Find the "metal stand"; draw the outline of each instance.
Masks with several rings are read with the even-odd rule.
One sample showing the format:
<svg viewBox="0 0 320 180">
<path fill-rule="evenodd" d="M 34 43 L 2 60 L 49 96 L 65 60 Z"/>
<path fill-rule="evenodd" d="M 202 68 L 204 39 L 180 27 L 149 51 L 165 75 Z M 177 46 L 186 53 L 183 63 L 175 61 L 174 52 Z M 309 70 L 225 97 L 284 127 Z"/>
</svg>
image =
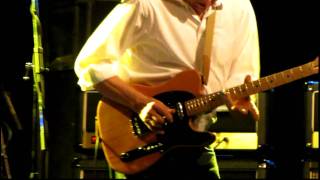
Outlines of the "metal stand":
<svg viewBox="0 0 320 180">
<path fill-rule="evenodd" d="M 44 179 L 48 178 L 48 167 L 47 163 L 48 159 L 48 153 L 46 145 L 47 132 L 46 123 L 44 116 L 43 111 L 45 107 L 44 99 L 45 95 L 44 90 L 44 79 L 42 73 L 46 70 L 43 65 L 43 54 L 41 30 L 41 25 L 40 20 L 38 16 L 39 12 L 38 3 L 36 0 L 32 0 L 30 8 L 31 16 L 32 14 L 33 29 L 34 51 L 32 59 L 32 63 L 26 63 L 26 70 L 27 72 L 23 79 L 27 80 L 29 79 L 28 74 L 29 69 L 33 69 L 33 82 L 34 80 L 33 89 L 33 106 L 32 139 L 32 166 L 31 172 L 29 178 L 34 179 Z"/>
</svg>

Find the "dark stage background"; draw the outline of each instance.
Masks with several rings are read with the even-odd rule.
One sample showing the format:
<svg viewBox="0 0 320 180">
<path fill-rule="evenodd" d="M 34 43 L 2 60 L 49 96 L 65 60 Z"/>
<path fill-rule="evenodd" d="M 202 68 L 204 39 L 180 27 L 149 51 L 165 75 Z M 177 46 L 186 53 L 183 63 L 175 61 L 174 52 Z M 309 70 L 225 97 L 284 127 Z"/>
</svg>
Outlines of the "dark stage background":
<svg viewBox="0 0 320 180">
<path fill-rule="evenodd" d="M 51 70 L 43 74 L 46 86 L 46 102 L 45 117 L 48 123 L 48 152 L 49 156 L 48 173 L 49 178 L 69 178 L 73 177 L 72 167 L 75 155 L 82 153 L 78 146 L 81 126 L 81 107 L 80 103 L 81 93 L 76 83 L 77 79 L 72 69 L 75 57 L 86 39 L 102 19 L 118 1 L 96 0 L 67 0 L 39 0 L 40 17 L 43 31 L 44 63 Z M 1 90 L 9 94 L 23 128 L 22 130 L 18 130 L 8 109 L 8 105 L 2 96 L 0 100 L 0 113 L 1 125 L 6 132 L 10 131 L 12 135 L 7 143 L 7 150 L 12 176 L 17 179 L 28 178 L 31 171 L 33 162 L 31 154 L 32 144 L 32 108 L 33 96 L 32 88 L 33 84 L 32 80 L 25 82 L 22 78 L 25 73 L 25 63 L 32 61 L 33 45 L 32 20 L 29 10 L 30 2 L 19 0 L 6 5 L 10 11 L 2 16 L 4 20 L 2 28 L 2 49 L 0 79 Z M 290 1 L 280 2 L 256 0 L 252 0 L 257 18 L 260 38 L 261 56 L 261 76 L 267 75 L 293 67 L 310 61 L 320 54 L 320 36 L 318 27 L 316 27 L 319 22 L 319 9 L 315 1 L 297 2 Z M 267 176 L 274 177 L 282 176 L 292 178 L 302 177 L 303 160 L 306 154 L 304 137 L 305 131 L 305 106 L 304 99 L 305 87 L 304 83 L 308 80 L 317 80 L 316 76 L 302 79 L 266 92 L 268 103 L 266 110 L 266 118 L 265 129 L 266 135 L 264 156 L 273 161 L 276 165 Z"/>
</svg>

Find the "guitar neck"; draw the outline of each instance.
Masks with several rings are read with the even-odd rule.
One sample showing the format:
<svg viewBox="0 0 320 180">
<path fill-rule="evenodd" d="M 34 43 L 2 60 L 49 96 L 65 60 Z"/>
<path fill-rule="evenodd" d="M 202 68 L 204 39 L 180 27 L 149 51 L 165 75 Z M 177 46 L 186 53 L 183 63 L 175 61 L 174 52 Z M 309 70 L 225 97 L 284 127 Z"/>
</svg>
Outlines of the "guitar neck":
<svg viewBox="0 0 320 180">
<path fill-rule="evenodd" d="M 225 90 L 224 93 L 230 95 L 232 99 L 237 99 L 251 95 L 271 89 L 294 81 L 315 74 L 319 72 L 318 65 L 318 56 L 316 59 L 310 62 L 303 65 L 299 66 L 283 71 L 261 78 L 257 80 L 253 81 Z M 219 106 L 224 104 L 224 101 L 220 98 L 222 93 L 222 92 L 215 93 L 199 97 L 185 102 L 185 106 L 186 110 L 188 116 L 191 116 L 207 112 Z"/>
</svg>

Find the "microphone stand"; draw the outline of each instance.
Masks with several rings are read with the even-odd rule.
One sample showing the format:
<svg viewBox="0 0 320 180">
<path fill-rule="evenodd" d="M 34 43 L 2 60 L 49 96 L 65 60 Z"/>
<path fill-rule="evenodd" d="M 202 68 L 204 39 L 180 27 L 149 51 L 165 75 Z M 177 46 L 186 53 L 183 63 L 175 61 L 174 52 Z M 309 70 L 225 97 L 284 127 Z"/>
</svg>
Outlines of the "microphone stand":
<svg viewBox="0 0 320 180">
<path fill-rule="evenodd" d="M 48 154 L 46 142 L 47 134 L 46 122 L 44 116 L 43 111 L 45 107 L 44 99 L 45 95 L 44 88 L 44 78 L 42 73 L 47 70 L 43 65 L 43 54 L 41 30 L 41 25 L 40 20 L 38 16 L 39 12 L 38 3 L 36 0 L 31 0 L 30 12 L 32 16 L 33 30 L 33 36 L 34 44 L 32 60 L 32 64 L 26 62 L 27 74 L 29 69 L 33 69 L 33 99 L 32 136 L 32 163 L 31 172 L 28 178 L 44 179 L 48 179 Z M 28 76 L 24 76 L 23 79 L 28 80 Z"/>
</svg>

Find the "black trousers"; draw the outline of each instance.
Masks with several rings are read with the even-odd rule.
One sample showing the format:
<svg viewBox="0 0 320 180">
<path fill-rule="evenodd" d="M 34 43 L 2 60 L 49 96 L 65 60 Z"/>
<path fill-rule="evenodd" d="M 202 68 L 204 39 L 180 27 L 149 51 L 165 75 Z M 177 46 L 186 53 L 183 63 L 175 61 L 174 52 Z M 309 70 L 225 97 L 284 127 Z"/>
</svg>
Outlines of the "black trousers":
<svg viewBox="0 0 320 180">
<path fill-rule="evenodd" d="M 214 150 L 207 147 L 200 148 L 178 148 L 167 153 L 158 161 L 145 171 L 132 175 L 126 175 L 126 179 L 218 179 L 220 178 L 218 165 L 216 159 Z"/>
</svg>

